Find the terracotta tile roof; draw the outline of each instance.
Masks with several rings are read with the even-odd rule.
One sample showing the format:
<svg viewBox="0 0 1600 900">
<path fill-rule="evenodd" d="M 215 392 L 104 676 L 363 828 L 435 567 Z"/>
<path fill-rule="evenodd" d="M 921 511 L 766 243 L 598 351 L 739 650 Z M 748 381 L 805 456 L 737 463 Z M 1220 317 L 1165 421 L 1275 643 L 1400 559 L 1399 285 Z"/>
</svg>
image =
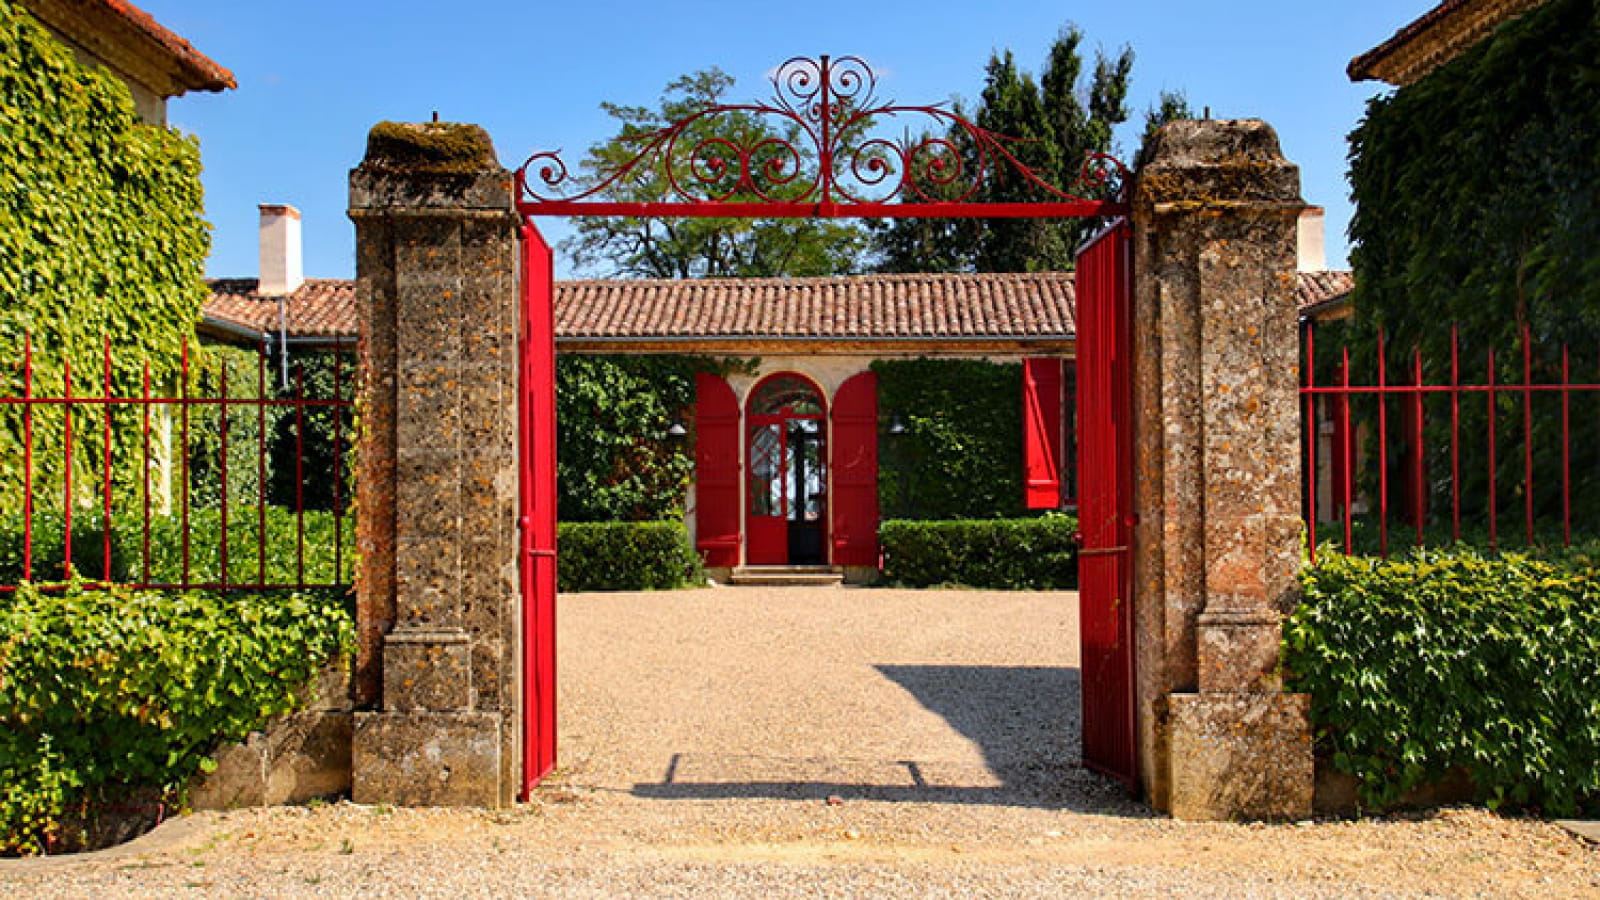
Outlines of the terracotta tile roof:
<svg viewBox="0 0 1600 900">
<path fill-rule="evenodd" d="M 563 338 L 620 338 L 677 336 L 818 339 L 991 338 L 1061 337 L 1073 334 L 1073 280 L 1069 273 L 1034 274 L 878 275 L 815 278 L 666 280 L 586 280 L 556 284 L 556 332 Z"/>
<path fill-rule="evenodd" d="M 1354 287 L 1353 274 L 1349 271 L 1326 270 L 1320 271 L 1299 273 L 1297 287 L 1297 306 L 1302 311 L 1312 307 L 1344 298 Z"/>
<path fill-rule="evenodd" d="M 202 54 L 186 40 L 164 27 L 148 13 L 126 0 L 22 0 L 22 4 L 39 19 L 79 41 L 89 41 L 95 55 L 115 59 L 117 64 L 137 66 L 154 62 L 163 82 L 149 85 L 167 96 L 190 90 L 220 91 L 238 87 L 233 73 Z"/>
<path fill-rule="evenodd" d="M 662 280 L 573 280 L 555 284 L 555 323 L 557 338 L 605 340 L 695 338 L 749 338 L 810 340 L 980 338 L 1017 339 L 1071 337 L 1075 330 L 1075 297 L 1072 273 L 1020 274 L 871 275 L 830 278 Z M 309 279 L 290 297 L 288 330 L 292 337 L 354 337 L 358 331 L 353 280 Z M 215 279 L 203 313 L 210 320 L 255 331 L 277 331 L 278 301 L 256 294 L 256 279 Z M 1348 270 L 1300 273 L 1296 298 L 1301 309 L 1336 300 L 1350 292 L 1354 281 Z"/>
<path fill-rule="evenodd" d="M 1347 67 L 1347 74 L 1351 81 L 1380 80 L 1398 86 L 1410 85 L 1450 61 L 1486 37 L 1506 21 L 1542 4 L 1546 0 L 1443 0 L 1436 7 L 1401 28 L 1384 43 L 1352 60 Z"/>
<path fill-rule="evenodd" d="M 322 338 L 353 338 L 358 331 L 355 301 L 355 282 L 347 279 L 309 279 L 289 297 L 287 330 L 291 337 Z M 257 279 L 215 279 L 209 281 L 212 293 L 203 307 L 206 319 L 249 330 L 278 332 L 279 324 L 278 299 L 257 294 Z"/>
</svg>

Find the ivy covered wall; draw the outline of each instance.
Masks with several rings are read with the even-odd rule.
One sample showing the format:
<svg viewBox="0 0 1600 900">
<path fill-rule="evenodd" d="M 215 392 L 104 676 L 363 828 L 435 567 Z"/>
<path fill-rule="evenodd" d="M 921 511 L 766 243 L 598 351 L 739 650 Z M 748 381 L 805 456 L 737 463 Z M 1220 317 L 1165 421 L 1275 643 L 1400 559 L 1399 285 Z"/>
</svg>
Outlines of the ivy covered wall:
<svg viewBox="0 0 1600 900">
<path fill-rule="evenodd" d="M 1355 315 L 1348 325 L 1359 379 L 1374 379 L 1378 330 L 1386 331 L 1389 371 L 1409 373 L 1413 349 L 1421 349 L 1432 383 L 1449 382 L 1451 323 L 1459 326 L 1462 382 L 1484 383 L 1487 350 L 1496 350 L 1496 381 L 1506 383 L 1523 380 L 1520 334 L 1525 325 L 1532 337 L 1534 382 L 1560 380 L 1562 343 L 1569 345 L 1572 380 L 1592 383 L 1600 367 L 1600 136 L 1600 0 L 1552 0 L 1500 28 L 1494 35 L 1418 82 L 1370 101 L 1365 117 L 1351 136 L 1351 181 L 1356 210 L 1351 227 Z M 1542 518 L 1560 515 L 1560 403 L 1536 400 L 1532 426 L 1537 512 Z M 1464 516 L 1482 516 L 1488 495 L 1487 416 L 1481 404 L 1462 404 L 1462 455 Z M 1498 485 L 1513 491 L 1523 482 L 1521 406 L 1506 395 L 1497 415 Z M 1600 509 L 1600 435 L 1589 430 L 1572 442 L 1573 510 Z M 1428 407 L 1430 472 L 1449 472 L 1448 408 Z M 1573 423 L 1600 422 L 1600 398 L 1573 396 Z M 1335 342 L 1318 339 L 1320 372 L 1332 372 Z M 1447 515 L 1451 504 L 1441 481 L 1430 509 Z M 1501 511 L 1520 514 L 1522 505 L 1503 493 Z M 1357 417 L 1374 414 L 1370 406 L 1354 410 Z M 1404 455 L 1390 447 L 1398 466 Z"/>
<path fill-rule="evenodd" d="M 102 337 L 109 337 L 113 347 L 113 390 L 138 394 L 147 360 L 155 384 L 165 384 L 176 373 L 181 345 L 191 340 L 205 295 L 203 264 L 210 240 L 203 220 L 198 142 L 169 128 L 140 123 L 128 87 L 108 73 L 78 64 L 71 52 L 11 0 L 0 0 L 0 285 L 0 395 L 17 396 L 23 392 L 21 358 L 25 333 L 34 343 L 34 393 L 60 396 L 65 365 L 70 361 L 76 391 L 98 390 L 103 378 Z M 22 461 L 21 407 L 0 407 L 0 491 L 9 499 L 19 496 Z M 41 484 L 54 485 L 59 478 L 61 417 L 57 414 L 35 416 L 35 458 Z M 92 442 L 79 442 L 79 463 L 94 463 Z M 129 449 L 137 437 L 136 422 L 117 431 Z"/>
<path fill-rule="evenodd" d="M 1008 517 L 1022 515 L 1022 368 L 1020 363 L 995 363 L 983 360 L 921 358 L 910 360 L 879 360 L 871 365 L 877 375 L 881 422 L 879 442 L 879 494 L 883 519 L 939 519 Z M 889 432 L 896 417 L 904 430 L 897 434 Z"/>
</svg>

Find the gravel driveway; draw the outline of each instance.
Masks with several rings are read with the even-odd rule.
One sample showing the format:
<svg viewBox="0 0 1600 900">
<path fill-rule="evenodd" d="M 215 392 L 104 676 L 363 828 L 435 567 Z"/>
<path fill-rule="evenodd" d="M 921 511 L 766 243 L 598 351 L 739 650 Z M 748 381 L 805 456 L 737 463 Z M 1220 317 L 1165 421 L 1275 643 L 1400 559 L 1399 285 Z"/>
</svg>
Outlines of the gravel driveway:
<svg viewBox="0 0 1600 900">
<path fill-rule="evenodd" d="M 190 816 L 111 856 L 0 863 L 0 896 L 488 897 L 856 897 L 1600 897 L 1600 853 L 1548 823 L 1457 809 L 1406 818 L 1268 826 L 1172 822 L 1127 799 L 1118 787 L 1078 768 L 1075 594 L 743 587 L 667 593 L 570 595 L 561 598 L 561 767 L 531 803 L 508 811 L 412 810 L 336 805 Z"/>
</svg>

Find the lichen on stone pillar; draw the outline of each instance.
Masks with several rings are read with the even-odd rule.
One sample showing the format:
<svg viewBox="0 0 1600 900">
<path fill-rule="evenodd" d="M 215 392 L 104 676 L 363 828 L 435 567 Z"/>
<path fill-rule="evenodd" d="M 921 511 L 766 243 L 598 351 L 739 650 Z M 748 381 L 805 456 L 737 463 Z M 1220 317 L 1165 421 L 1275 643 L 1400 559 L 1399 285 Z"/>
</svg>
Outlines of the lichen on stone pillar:
<svg viewBox="0 0 1600 900">
<path fill-rule="evenodd" d="M 361 568 L 358 574 L 359 696 L 366 708 L 355 717 L 353 794 L 359 802 L 496 806 L 514 800 L 517 577 L 516 562 L 516 426 L 517 220 L 512 210 L 510 176 L 499 164 L 487 134 L 475 125 L 384 123 L 372 128 L 364 161 L 350 176 L 350 214 L 357 228 L 357 289 L 366 366 L 358 505 Z"/>
<path fill-rule="evenodd" d="M 1136 488 L 1135 613 L 1137 617 L 1141 770 L 1153 802 L 1183 818 L 1298 818 L 1310 813 L 1312 771 L 1305 697 L 1282 694 L 1279 654 L 1283 613 L 1293 603 L 1300 552 L 1295 236 L 1301 201 L 1297 168 L 1283 158 L 1274 131 L 1262 121 L 1177 121 L 1160 130 L 1141 159 L 1134 186 L 1135 259 L 1134 342 Z"/>
</svg>

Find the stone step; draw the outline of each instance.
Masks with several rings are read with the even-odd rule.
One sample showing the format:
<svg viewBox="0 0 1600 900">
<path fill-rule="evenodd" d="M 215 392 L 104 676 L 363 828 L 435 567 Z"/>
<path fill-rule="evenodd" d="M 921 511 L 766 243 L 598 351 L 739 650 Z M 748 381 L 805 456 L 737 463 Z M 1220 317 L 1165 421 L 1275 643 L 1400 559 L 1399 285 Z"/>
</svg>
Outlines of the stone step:
<svg viewBox="0 0 1600 900">
<path fill-rule="evenodd" d="M 734 585 L 785 586 L 836 586 L 843 583 L 843 571 L 839 567 L 825 566 L 742 566 L 734 568 L 729 582 Z"/>
</svg>

